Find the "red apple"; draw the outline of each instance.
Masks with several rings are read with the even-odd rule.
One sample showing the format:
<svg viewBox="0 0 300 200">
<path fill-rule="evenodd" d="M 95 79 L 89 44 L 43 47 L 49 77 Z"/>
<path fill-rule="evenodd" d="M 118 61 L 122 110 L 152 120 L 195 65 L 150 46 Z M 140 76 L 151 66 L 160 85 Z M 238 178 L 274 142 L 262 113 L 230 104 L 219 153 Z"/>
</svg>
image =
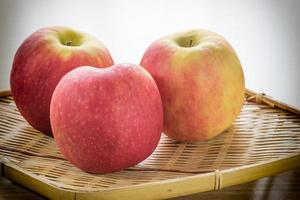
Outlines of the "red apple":
<svg viewBox="0 0 300 200">
<path fill-rule="evenodd" d="M 89 67 L 81 67 L 73 70 L 65 75 L 58 84 L 53 94 L 50 109 L 50 117 L 54 138 L 60 150 L 67 159 L 76 166 L 84 171 L 95 173 L 104 173 L 117 171 L 135 165 L 148 157 L 155 149 L 159 141 L 163 124 L 163 114 L 161 98 L 157 86 L 149 73 L 140 66 L 131 64 L 119 64 L 108 68 L 100 69 Z"/>
<path fill-rule="evenodd" d="M 88 65 L 98 67 L 106 67 L 114 64 L 109 52 L 103 44 L 91 36 L 87 34 L 64 27 L 49 27 L 38 30 L 27 38 L 18 49 L 14 59 L 10 80 L 12 93 L 16 105 L 23 116 L 33 127 L 47 134 L 51 134 L 50 120 L 49 115 L 51 96 L 57 84 L 64 74 L 79 66 Z"/>
<path fill-rule="evenodd" d="M 243 71 L 237 55 L 229 43 L 221 36 L 213 32 L 202 30 L 191 30 L 170 35 L 162 38 L 153 43 L 146 51 L 141 61 L 141 66 L 145 67 L 153 77 L 157 84 L 162 98 L 164 113 L 164 133 L 174 139 L 180 141 L 186 141 L 190 142 L 209 139 L 221 133 L 226 129 L 230 127 L 238 115 L 243 104 L 244 98 L 245 87 Z"/>
</svg>

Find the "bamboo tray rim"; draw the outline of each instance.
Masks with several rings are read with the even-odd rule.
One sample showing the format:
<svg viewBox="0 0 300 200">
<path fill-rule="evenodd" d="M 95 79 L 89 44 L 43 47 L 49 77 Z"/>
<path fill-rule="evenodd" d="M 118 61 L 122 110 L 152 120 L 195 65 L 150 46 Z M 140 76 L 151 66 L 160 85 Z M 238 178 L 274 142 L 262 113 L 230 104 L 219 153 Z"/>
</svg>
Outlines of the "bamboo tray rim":
<svg viewBox="0 0 300 200">
<path fill-rule="evenodd" d="M 5 155 L 0 157 L 2 175 L 6 174 L 7 167 L 20 172 L 30 177 L 46 184 L 57 189 L 66 191 L 70 192 L 83 193 L 96 192 L 117 191 L 115 190 L 132 189 L 147 186 L 151 186 L 159 184 L 159 185 L 166 184 L 174 182 L 179 182 L 197 179 L 200 177 L 213 176 L 217 182 L 221 185 L 213 187 L 217 190 L 222 189 L 221 183 L 222 179 L 222 175 L 226 173 L 237 172 L 238 170 L 242 170 L 253 169 L 257 170 L 271 164 L 277 165 L 280 164 L 284 164 L 290 161 L 294 161 L 296 159 L 300 159 L 300 153 L 294 153 L 277 159 L 273 159 L 269 161 L 240 166 L 222 170 L 216 170 L 212 172 L 200 173 L 195 174 L 191 176 L 186 177 L 182 177 L 165 180 L 149 182 L 150 183 L 142 183 L 137 185 L 123 186 L 118 187 L 110 189 L 110 188 L 95 189 L 91 189 L 88 191 L 79 191 L 68 189 L 62 189 L 57 186 L 56 187 L 57 183 L 54 184 L 52 180 L 47 180 L 50 184 L 43 182 L 44 178 L 34 174 L 30 172 L 23 172 L 26 171 L 9 160 Z M 286 167 L 282 167 L 283 171 Z M 300 167 L 300 164 L 296 165 Z M 278 172 L 281 172 L 280 168 Z M 217 185 L 217 183 L 214 184 Z"/>
<path fill-rule="evenodd" d="M 50 198 L 55 198 L 63 196 L 67 199 L 95 198 L 104 197 L 104 199 L 117 199 L 120 194 L 125 194 L 134 193 L 137 195 L 147 191 L 159 191 L 162 197 L 166 198 L 213 190 L 218 190 L 228 186 L 245 183 L 265 176 L 269 176 L 289 169 L 300 167 L 300 153 L 289 154 L 276 159 L 271 159 L 267 161 L 235 167 L 203 173 L 187 173 L 192 175 L 184 177 L 173 178 L 165 180 L 159 180 L 146 183 L 140 183 L 136 185 L 132 185 L 113 187 L 114 188 L 89 189 L 85 191 L 75 190 L 60 187 L 58 183 L 32 173 L 25 170 L 18 166 L 6 156 L 0 155 L 0 159 L 2 176 L 4 176 L 44 195 Z M 245 94 L 247 102 L 253 99 L 274 108 L 278 108 L 295 114 L 300 116 L 300 109 L 278 101 L 263 93 L 258 93 L 248 89 L 247 88 Z M 242 177 L 242 181 L 227 181 L 227 179 L 236 175 L 237 174 Z M 0 91 L 0 98 L 12 95 L 11 94 L 10 90 Z M 186 187 L 184 191 L 180 190 L 183 184 L 189 185 L 191 187 Z M 36 189 L 36 184 L 42 184 L 45 188 Z M 207 187 L 200 187 L 202 180 L 208 180 L 208 183 L 201 184 Z M 262 173 L 259 171 L 264 169 L 270 169 Z M 52 193 L 46 192 L 46 191 L 51 189 Z"/>
</svg>

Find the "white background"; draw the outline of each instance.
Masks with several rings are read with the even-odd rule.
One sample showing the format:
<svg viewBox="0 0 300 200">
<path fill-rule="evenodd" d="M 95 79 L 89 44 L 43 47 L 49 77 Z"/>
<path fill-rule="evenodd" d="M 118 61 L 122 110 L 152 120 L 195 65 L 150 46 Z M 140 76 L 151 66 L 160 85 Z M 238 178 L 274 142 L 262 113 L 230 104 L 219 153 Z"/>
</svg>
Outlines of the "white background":
<svg viewBox="0 0 300 200">
<path fill-rule="evenodd" d="M 20 44 L 29 34 L 42 27 L 55 25 L 68 26 L 94 35 L 108 47 L 116 63 L 125 62 L 139 63 L 143 53 L 150 43 L 162 36 L 171 33 L 184 30 L 199 28 L 209 29 L 223 35 L 232 45 L 239 56 L 243 66 L 246 79 L 246 87 L 260 92 L 264 92 L 280 100 L 300 108 L 300 82 L 299 78 L 300 70 L 300 1 L 294 0 L 251 0 L 247 1 L 213 0 L 202 1 L 198 0 L 151 0 L 145 1 L 141 0 L 123 1 L 119 0 L 101 1 L 93 1 L 83 0 L 79 1 L 65 0 L 54 1 L 30 0 L 0 0 L 0 90 L 9 89 L 9 76 L 14 54 Z"/>
</svg>

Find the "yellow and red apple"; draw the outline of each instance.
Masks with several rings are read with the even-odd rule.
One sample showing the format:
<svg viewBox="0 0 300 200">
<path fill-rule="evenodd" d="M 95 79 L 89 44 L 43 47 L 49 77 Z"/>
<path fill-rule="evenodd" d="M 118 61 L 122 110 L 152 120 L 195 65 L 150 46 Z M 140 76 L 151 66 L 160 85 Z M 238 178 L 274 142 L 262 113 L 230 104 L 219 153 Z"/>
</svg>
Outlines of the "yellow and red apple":
<svg viewBox="0 0 300 200">
<path fill-rule="evenodd" d="M 105 67 L 113 65 L 113 61 L 107 48 L 100 42 L 90 35 L 65 27 L 50 27 L 40 29 L 29 36 L 20 46 L 15 55 L 10 79 L 12 94 L 16 104 L 23 117 L 35 128 L 47 134 L 51 134 L 51 130 L 49 114 L 50 108 L 50 102 L 52 94 L 58 82 L 66 73 L 79 66 L 86 65 L 97 67 Z"/>
<path fill-rule="evenodd" d="M 159 141 L 163 125 L 163 111 L 161 99 L 157 86 L 149 73 L 143 68 L 137 65 L 129 64 L 119 64 L 111 67 L 100 69 L 89 67 L 79 67 L 66 74 L 59 82 L 53 94 L 50 109 L 50 117 L 54 138 L 60 150 L 69 161 L 79 168 L 85 171 L 95 173 L 104 173 L 117 171 L 135 165 L 148 157 L 155 149 Z"/>
<path fill-rule="evenodd" d="M 204 30 L 193 30 L 189 31 L 177 33 L 162 38 L 156 41 L 146 50 L 141 61 L 140 65 L 147 69 L 153 77 L 157 84 L 162 98 L 164 114 L 164 133 L 174 139 L 180 141 L 186 141 L 191 142 L 209 139 L 221 133 L 232 125 L 239 113 L 243 104 L 245 88 L 244 77 L 242 67 L 237 55 L 229 43 L 221 36 L 215 33 Z"/>
</svg>

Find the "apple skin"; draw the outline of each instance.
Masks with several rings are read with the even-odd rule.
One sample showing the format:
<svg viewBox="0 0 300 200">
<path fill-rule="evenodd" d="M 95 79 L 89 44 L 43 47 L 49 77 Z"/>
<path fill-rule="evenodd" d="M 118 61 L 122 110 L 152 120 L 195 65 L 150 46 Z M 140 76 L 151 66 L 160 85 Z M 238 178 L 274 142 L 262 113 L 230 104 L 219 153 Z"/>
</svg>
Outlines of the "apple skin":
<svg viewBox="0 0 300 200">
<path fill-rule="evenodd" d="M 239 60 L 235 52 L 228 42 L 221 36 L 215 33 L 205 30 L 191 30 L 184 32 L 176 33 L 162 38 L 156 41 L 147 49 L 142 58 L 140 65 L 147 69 L 153 77 L 157 84 L 162 98 L 164 113 L 164 133 L 177 141 L 188 142 L 192 142 L 210 139 L 221 133 L 230 127 L 240 112 L 244 101 L 245 85 L 243 71 Z"/>
<path fill-rule="evenodd" d="M 119 64 L 108 68 L 100 69 L 86 66 L 75 69 L 65 75 L 60 81 L 55 90 L 51 101 L 50 112 L 50 117 L 54 138 L 60 150 L 66 159 L 85 172 L 100 173 L 114 172 L 135 165 L 148 157 L 155 149 L 158 144 L 161 135 L 163 124 L 163 111 L 161 99 L 158 88 L 151 76 L 145 69 L 137 65 L 129 64 Z"/>
<path fill-rule="evenodd" d="M 29 36 L 21 45 L 18 49 L 15 55 L 11 72 L 10 80 L 12 95 L 18 109 L 25 119 L 36 129 L 47 134 L 51 135 L 51 129 L 49 116 L 51 96 L 57 84 L 64 74 L 79 66 L 86 65 L 97 67 L 107 67 L 114 64 L 109 52 L 103 44 L 91 36 L 87 34 L 65 27 L 47 27 L 38 30 Z"/>
</svg>

